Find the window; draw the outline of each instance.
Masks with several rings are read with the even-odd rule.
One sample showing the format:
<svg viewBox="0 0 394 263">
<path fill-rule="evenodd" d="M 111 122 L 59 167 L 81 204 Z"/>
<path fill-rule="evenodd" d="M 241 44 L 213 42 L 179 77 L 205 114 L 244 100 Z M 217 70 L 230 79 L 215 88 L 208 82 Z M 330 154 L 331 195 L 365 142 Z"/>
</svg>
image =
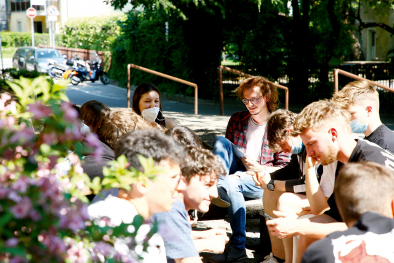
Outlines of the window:
<svg viewBox="0 0 394 263">
<path fill-rule="evenodd" d="M 30 6 L 30 0 L 11 0 L 11 11 L 14 12 L 25 12 L 27 8 L 31 7 Z"/>
<path fill-rule="evenodd" d="M 38 22 L 34 22 L 34 29 L 35 33 L 43 33 L 43 31 L 42 22 L 40 21 L 36 21 Z"/>
<path fill-rule="evenodd" d="M 17 21 L 17 28 L 18 32 L 22 32 L 22 22 L 21 21 Z"/>
</svg>

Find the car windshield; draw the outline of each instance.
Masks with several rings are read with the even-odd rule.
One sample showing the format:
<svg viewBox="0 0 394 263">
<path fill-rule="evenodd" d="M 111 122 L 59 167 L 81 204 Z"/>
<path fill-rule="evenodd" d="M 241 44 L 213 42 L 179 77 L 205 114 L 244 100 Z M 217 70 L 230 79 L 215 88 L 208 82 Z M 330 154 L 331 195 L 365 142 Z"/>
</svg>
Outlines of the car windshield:
<svg viewBox="0 0 394 263">
<path fill-rule="evenodd" d="M 26 56 L 27 52 L 29 52 L 30 49 L 24 48 L 26 49 L 20 49 L 20 55 L 22 56 Z"/>
<path fill-rule="evenodd" d="M 37 50 L 36 53 L 36 58 L 60 58 L 62 57 L 59 51 L 55 50 Z"/>
</svg>

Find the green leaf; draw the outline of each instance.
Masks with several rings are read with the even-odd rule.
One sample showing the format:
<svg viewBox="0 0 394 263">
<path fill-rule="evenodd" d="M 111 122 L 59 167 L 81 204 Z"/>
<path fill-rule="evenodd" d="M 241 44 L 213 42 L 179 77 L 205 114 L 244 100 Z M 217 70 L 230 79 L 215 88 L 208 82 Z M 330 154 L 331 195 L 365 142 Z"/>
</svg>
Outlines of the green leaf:
<svg viewBox="0 0 394 263">
<path fill-rule="evenodd" d="M 51 149 L 52 148 L 48 145 L 43 143 L 44 144 L 41 144 L 40 148 L 41 152 L 45 155 L 48 155 L 50 153 Z"/>
</svg>

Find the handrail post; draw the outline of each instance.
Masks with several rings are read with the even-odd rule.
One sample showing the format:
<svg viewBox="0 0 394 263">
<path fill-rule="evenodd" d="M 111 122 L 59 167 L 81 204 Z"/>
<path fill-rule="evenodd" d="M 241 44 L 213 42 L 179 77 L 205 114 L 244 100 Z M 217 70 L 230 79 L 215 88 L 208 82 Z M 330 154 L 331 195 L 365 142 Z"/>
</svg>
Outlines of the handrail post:
<svg viewBox="0 0 394 263">
<path fill-rule="evenodd" d="M 287 90 L 285 90 L 285 109 L 288 110 L 289 108 L 289 91 Z"/>
<path fill-rule="evenodd" d="M 159 76 L 165 78 L 190 86 L 194 87 L 195 91 L 195 97 L 194 101 L 195 105 L 194 110 L 195 114 L 198 114 L 198 84 L 194 83 L 178 78 L 172 76 L 156 71 L 133 64 L 128 64 L 127 68 L 128 72 L 128 84 L 127 88 L 128 88 L 127 92 L 128 108 L 130 105 L 130 69 L 131 67 L 145 72 Z"/>
<path fill-rule="evenodd" d="M 222 75 L 222 70 L 223 66 L 221 65 L 219 68 L 219 83 L 220 99 L 220 110 L 222 117 L 224 114 L 224 99 L 223 92 Z"/>
<path fill-rule="evenodd" d="M 334 92 L 336 88 L 336 93 L 338 90 L 338 74 L 344 75 L 344 76 L 358 80 L 365 80 L 369 82 L 370 84 L 381 88 L 391 92 L 394 92 L 394 89 L 392 89 L 386 86 L 382 85 L 378 83 L 362 77 L 360 77 L 356 75 L 340 69 L 335 69 L 334 72 L 334 85 L 336 85 L 336 87 L 334 87 Z"/>
<path fill-rule="evenodd" d="M 130 70 L 131 72 L 130 64 L 128 64 L 127 69 L 127 108 L 130 108 Z"/>
<path fill-rule="evenodd" d="M 337 93 L 338 91 L 338 69 L 334 69 L 334 93 Z"/>
</svg>

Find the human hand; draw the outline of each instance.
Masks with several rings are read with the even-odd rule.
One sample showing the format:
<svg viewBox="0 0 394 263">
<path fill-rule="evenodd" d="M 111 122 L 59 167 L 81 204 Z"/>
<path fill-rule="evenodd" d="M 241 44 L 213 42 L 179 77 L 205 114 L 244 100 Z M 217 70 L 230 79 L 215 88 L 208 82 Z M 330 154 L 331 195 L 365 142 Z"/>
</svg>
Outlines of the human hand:
<svg viewBox="0 0 394 263">
<path fill-rule="evenodd" d="M 199 240 L 199 242 L 204 242 L 204 247 L 198 252 L 202 252 L 203 251 L 212 253 L 219 254 L 223 253 L 225 249 L 225 246 L 229 240 L 229 239 L 226 234 L 226 236 L 221 235 L 217 235 L 203 240 Z"/>
<path fill-rule="evenodd" d="M 192 228 L 193 227 L 196 225 L 196 224 L 198 220 L 198 217 L 196 212 L 194 219 L 193 220 L 189 214 L 189 222 Z"/>
<path fill-rule="evenodd" d="M 264 167 L 265 166 L 260 165 L 257 161 L 254 160 L 249 158 L 243 157 L 241 160 L 247 171 L 259 172 L 263 171 Z"/>
<path fill-rule="evenodd" d="M 307 156 L 305 162 L 305 170 L 307 170 L 311 168 L 313 168 L 320 163 L 317 159 L 313 157 Z"/>
<path fill-rule="evenodd" d="M 298 217 L 300 217 L 304 215 L 311 214 L 312 214 L 311 209 L 310 207 L 303 207 L 302 210 L 298 215 Z"/>
<path fill-rule="evenodd" d="M 248 174 L 252 176 L 253 181 L 254 181 L 256 186 L 264 186 L 268 184 L 271 179 L 270 174 L 266 172 L 266 167 L 263 166 L 263 171 L 258 173 L 256 172 L 251 171 L 245 172 Z"/>
<path fill-rule="evenodd" d="M 295 214 L 291 214 L 277 211 L 273 211 L 273 212 L 278 218 L 266 221 L 267 226 L 272 235 L 276 235 L 277 237 L 281 239 L 286 238 L 290 238 L 299 234 L 296 223 L 297 223 L 297 215 Z"/>
</svg>

